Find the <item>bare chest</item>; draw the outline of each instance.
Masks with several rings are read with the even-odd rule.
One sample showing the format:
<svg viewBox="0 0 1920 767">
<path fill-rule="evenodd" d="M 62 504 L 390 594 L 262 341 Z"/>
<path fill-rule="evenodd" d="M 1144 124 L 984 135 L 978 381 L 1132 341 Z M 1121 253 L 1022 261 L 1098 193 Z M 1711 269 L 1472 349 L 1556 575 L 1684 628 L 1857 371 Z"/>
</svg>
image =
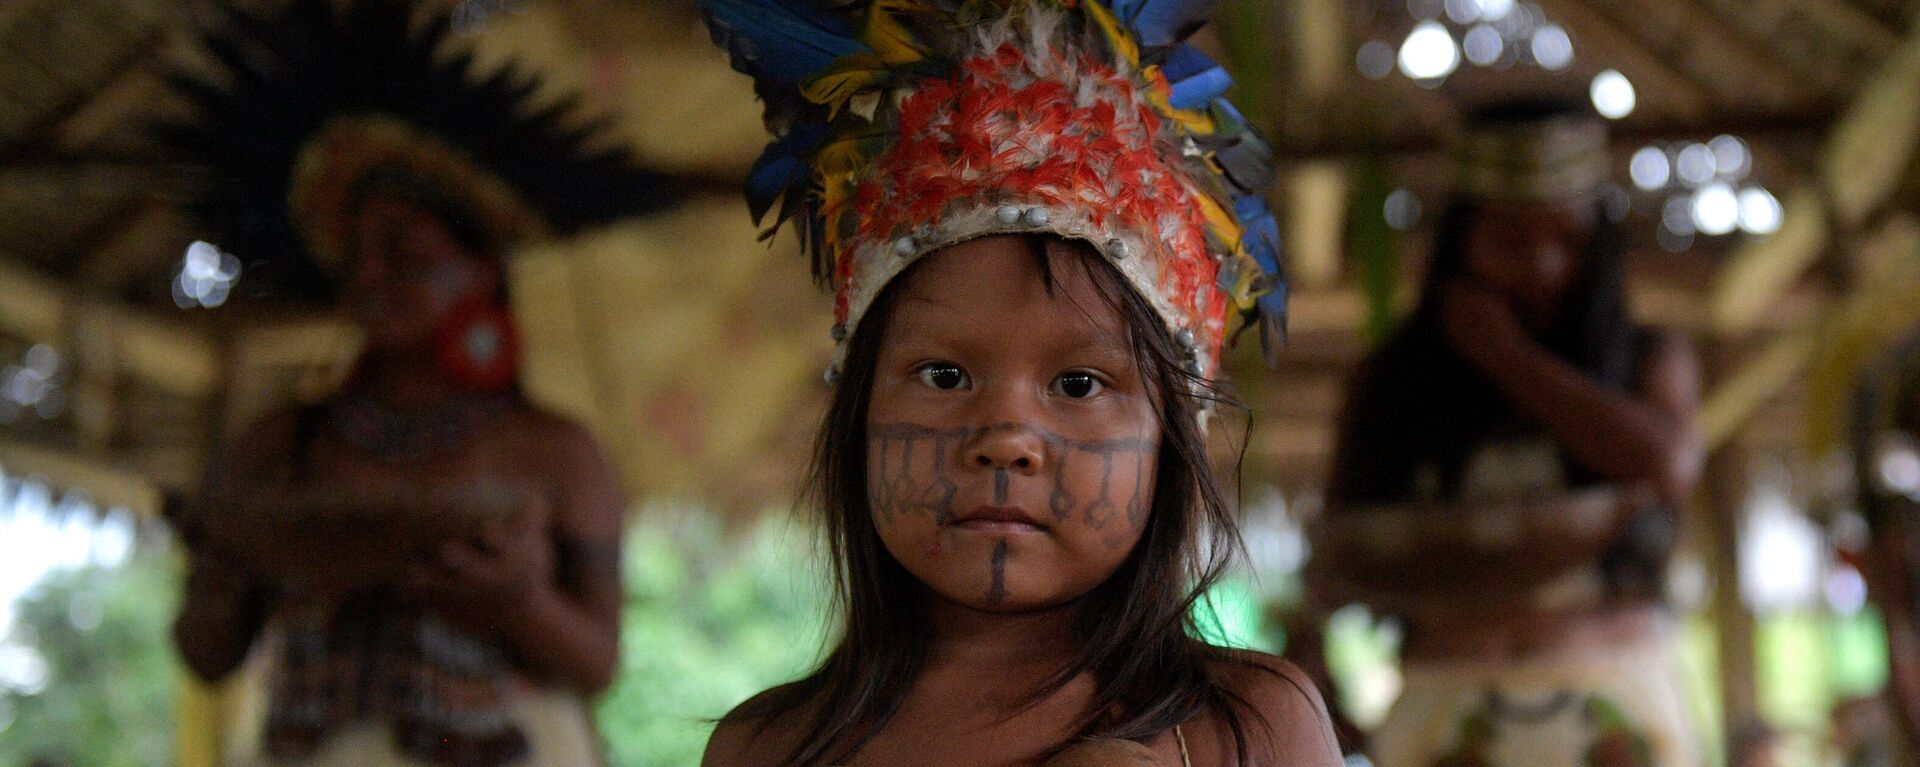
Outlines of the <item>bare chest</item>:
<svg viewBox="0 0 1920 767">
<path fill-rule="evenodd" d="M 969 678 L 934 680 L 918 685 L 897 714 L 854 758 L 847 761 L 847 767 L 861 767 L 910 764 L 932 767 L 1037 767 L 1073 740 L 1075 726 L 1084 711 L 1091 691 L 1091 684 L 1075 684 L 1022 711 L 1014 684 L 980 675 Z M 1149 744 L 1165 764 L 1180 765 L 1177 746 L 1169 736 Z"/>
</svg>

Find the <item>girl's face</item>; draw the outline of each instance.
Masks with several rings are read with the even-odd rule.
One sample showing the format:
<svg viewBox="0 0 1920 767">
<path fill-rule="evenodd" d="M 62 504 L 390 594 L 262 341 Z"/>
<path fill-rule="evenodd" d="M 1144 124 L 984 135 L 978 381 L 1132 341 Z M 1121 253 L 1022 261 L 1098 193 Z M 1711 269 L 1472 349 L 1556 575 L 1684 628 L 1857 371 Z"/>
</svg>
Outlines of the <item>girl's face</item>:
<svg viewBox="0 0 1920 767">
<path fill-rule="evenodd" d="M 372 345 L 391 348 L 414 348 L 429 342 L 449 311 L 464 301 L 492 295 L 497 288 L 497 268 L 462 246 L 437 217 L 410 202 L 376 195 L 366 200 L 354 220 L 355 261 L 346 286 L 347 307 L 354 321 L 367 332 Z"/>
<path fill-rule="evenodd" d="M 1505 297 L 1528 325 L 1538 330 L 1547 328 L 1558 314 L 1559 305 L 1580 271 L 1582 255 L 1592 230 L 1593 206 L 1587 202 L 1567 203 L 1513 203 L 1483 210 L 1469 223 L 1466 244 L 1466 267 L 1471 278 Z"/>
<path fill-rule="evenodd" d="M 1050 294 L 1030 240 L 1019 236 L 995 236 L 965 242 L 928 255 L 902 283 L 882 338 L 868 412 L 867 481 L 873 520 L 887 551 L 935 594 L 954 603 L 994 611 L 1016 611 L 1061 605 L 1090 591 L 1116 571 L 1142 535 L 1153 492 L 1160 433 L 1154 395 L 1140 374 L 1120 311 L 1103 300 L 1080 253 L 1063 242 L 1048 241 L 1046 257 L 1054 282 Z"/>
</svg>

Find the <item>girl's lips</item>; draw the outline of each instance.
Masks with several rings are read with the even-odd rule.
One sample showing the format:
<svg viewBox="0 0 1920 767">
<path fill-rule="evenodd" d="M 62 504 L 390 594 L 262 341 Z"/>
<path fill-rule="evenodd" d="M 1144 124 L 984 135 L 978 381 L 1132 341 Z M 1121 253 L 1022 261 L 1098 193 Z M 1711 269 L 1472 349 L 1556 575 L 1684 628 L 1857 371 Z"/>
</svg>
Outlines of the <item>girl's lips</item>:
<svg viewBox="0 0 1920 767">
<path fill-rule="evenodd" d="M 954 526 L 963 529 L 986 533 L 1011 534 L 1042 533 L 1046 529 L 1032 523 L 1023 521 L 976 518 L 957 522 Z"/>
<path fill-rule="evenodd" d="M 958 516 L 953 523 L 954 526 L 979 532 L 998 533 L 1038 533 L 1047 530 L 1037 519 L 1020 507 L 1008 506 L 983 506 Z"/>
</svg>

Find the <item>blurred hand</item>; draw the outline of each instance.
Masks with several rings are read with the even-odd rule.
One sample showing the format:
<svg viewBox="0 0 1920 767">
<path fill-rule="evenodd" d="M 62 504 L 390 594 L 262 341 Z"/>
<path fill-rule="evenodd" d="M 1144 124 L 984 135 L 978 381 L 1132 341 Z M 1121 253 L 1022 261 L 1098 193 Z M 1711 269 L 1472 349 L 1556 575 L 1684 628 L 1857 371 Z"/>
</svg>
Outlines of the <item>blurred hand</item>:
<svg viewBox="0 0 1920 767">
<path fill-rule="evenodd" d="M 1470 282 L 1454 281 L 1442 288 L 1440 312 L 1446 336 L 1456 350 L 1476 366 L 1487 368 L 1531 341 L 1510 303 L 1492 290 Z"/>
<path fill-rule="evenodd" d="M 554 587 L 554 554 L 552 538 L 548 535 L 544 504 L 535 498 L 509 517 L 487 520 L 473 536 L 447 540 L 417 556 L 408 568 L 402 587 L 412 597 L 454 621 L 477 627 L 491 627 L 539 590 Z"/>
</svg>

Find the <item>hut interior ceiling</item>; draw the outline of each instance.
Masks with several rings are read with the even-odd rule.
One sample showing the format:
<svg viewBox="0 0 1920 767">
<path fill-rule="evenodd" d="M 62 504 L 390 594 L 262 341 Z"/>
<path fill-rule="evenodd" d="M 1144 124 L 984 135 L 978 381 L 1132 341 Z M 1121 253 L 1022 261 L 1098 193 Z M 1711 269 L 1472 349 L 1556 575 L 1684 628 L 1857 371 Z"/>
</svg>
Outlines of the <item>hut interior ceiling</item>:
<svg viewBox="0 0 1920 767">
<path fill-rule="evenodd" d="M 713 191 L 672 214 L 526 257 L 515 272 L 528 334 L 536 337 L 530 387 L 600 427 L 635 489 L 664 493 L 759 492 L 785 483 L 792 467 L 753 467 L 750 457 L 774 446 L 804 456 L 806 423 L 821 403 L 818 363 L 825 358 L 827 305 L 806 286 L 787 237 L 759 244 L 730 193 L 764 142 L 751 90 L 707 40 L 691 0 L 428 0 L 460 15 L 481 61 L 524 60 L 547 76 L 553 88 L 584 92 L 588 109 L 614 115 L 612 136 L 652 166 L 709 180 Z M 1223 0 L 1221 13 L 1267 25 L 1254 39 L 1265 78 L 1241 77 L 1290 172 L 1378 155 L 1411 184 L 1445 176 L 1439 138 L 1473 105 L 1515 91 L 1584 95 L 1594 75 L 1613 68 L 1635 83 L 1638 107 L 1615 126 L 1623 147 L 1732 133 L 1746 137 L 1768 186 L 1787 191 L 1814 182 L 1821 144 L 1874 71 L 1914 35 L 1920 4 L 1898 0 L 1536 0 L 1546 17 L 1567 30 L 1577 55 L 1563 71 L 1467 67 L 1435 87 L 1395 73 L 1369 80 L 1355 67 L 1355 50 L 1370 39 L 1397 44 L 1415 24 L 1407 0 Z M 209 0 L 13 0 L 0 5 L 0 280 L 31 280 L 71 304 L 194 339 L 180 357 L 247 365 L 242 332 L 285 308 L 239 300 L 218 310 L 178 310 L 169 287 L 195 231 L 180 205 L 197 169 L 161 162 L 141 131 L 146 120 L 181 108 L 164 85 L 167 68 L 195 62 L 193 26 L 211 16 Z M 1316 475 L 1342 374 L 1361 353 L 1365 303 L 1342 254 L 1294 252 L 1317 275 L 1297 294 L 1293 335 L 1276 377 L 1245 363 L 1248 400 L 1271 417 L 1252 438 L 1249 465 L 1288 465 L 1289 481 Z M 1716 332 L 1708 311 L 1732 246 L 1712 243 L 1676 255 L 1642 244 L 1631 261 L 1635 311 L 1646 320 L 1700 334 Z M 1820 313 L 1845 291 L 1847 269 L 1816 266 L 1786 278 L 1738 342 L 1756 344 Z M 124 363 L 116 374 L 141 380 L 110 413 L 130 430 L 181 412 L 183 401 L 139 396 L 150 383 L 173 397 L 194 363 L 167 364 L 165 348 Z M 235 386 L 298 390 L 338 361 L 338 334 L 297 334 L 310 356 L 260 374 L 228 370 L 205 381 L 202 398 Z M 1284 209 L 1307 189 L 1319 189 L 1322 242 L 1339 242 L 1351 182 L 1283 184 L 1272 197 Z M 139 448 L 180 478 L 178 431 L 149 430 Z M 244 391 L 223 404 L 200 403 L 217 423 L 256 406 Z M 1912 206 L 1920 195 L 1920 168 L 1910 168 L 1895 203 Z M 678 476 L 673 469 L 695 458 L 714 461 L 712 476 Z M 32 318 L 4 317 L 0 329 L 20 339 Z M 1770 407 L 1786 419 L 1795 410 L 1790 394 Z M 1235 39 L 1207 38 L 1202 44 L 1234 53 Z M 288 327 L 317 322 L 302 309 Z M 281 0 L 237 0 L 268 8 Z"/>
</svg>

